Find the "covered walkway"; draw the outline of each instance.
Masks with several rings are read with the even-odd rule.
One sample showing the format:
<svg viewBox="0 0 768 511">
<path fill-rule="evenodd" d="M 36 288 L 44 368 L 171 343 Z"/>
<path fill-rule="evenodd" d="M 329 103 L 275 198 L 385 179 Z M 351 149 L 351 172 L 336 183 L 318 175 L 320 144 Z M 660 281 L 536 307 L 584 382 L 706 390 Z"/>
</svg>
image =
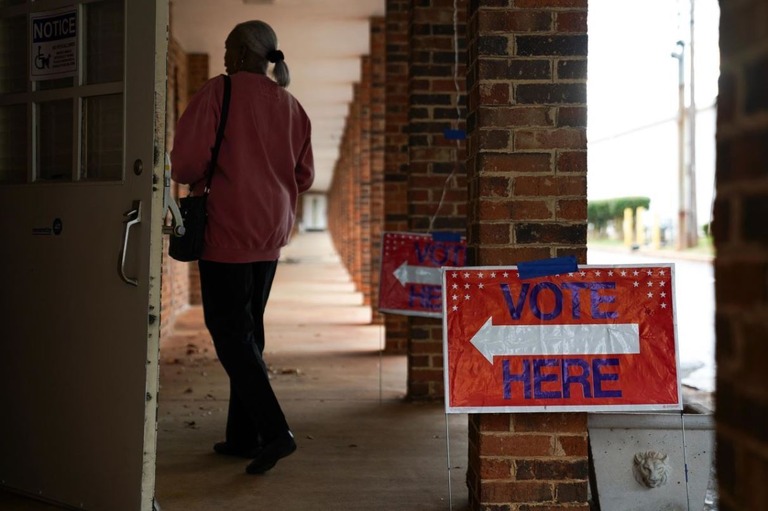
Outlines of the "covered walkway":
<svg viewBox="0 0 768 511">
<path fill-rule="evenodd" d="M 325 233 L 305 233 L 297 236 L 283 254 L 267 310 L 267 336 L 266 359 L 272 371 L 272 381 L 297 439 L 299 450 L 262 477 L 244 474 L 246 461 L 218 456 L 210 448 L 223 437 L 229 387 L 203 323 L 201 308 L 191 308 L 176 321 L 175 335 L 166 340 L 161 350 L 161 384 L 158 432 L 157 497 L 163 511 L 259 510 L 367 510 L 449 510 L 446 422 L 441 403 L 406 402 L 406 356 L 381 355 L 382 327 L 370 325 L 371 310 L 364 306 Z M 467 417 L 453 414 L 449 416 L 452 510 L 467 509 L 467 489 L 464 482 L 467 463 Z"/>
</svg>

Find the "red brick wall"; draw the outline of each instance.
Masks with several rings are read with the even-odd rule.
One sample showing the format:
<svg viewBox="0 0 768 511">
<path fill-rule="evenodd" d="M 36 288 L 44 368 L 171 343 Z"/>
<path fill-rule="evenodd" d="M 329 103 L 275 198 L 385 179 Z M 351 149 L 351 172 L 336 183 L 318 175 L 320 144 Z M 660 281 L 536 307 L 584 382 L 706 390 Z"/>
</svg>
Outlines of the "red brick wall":
<svg viewBox="0 0 768 511">
<path fill-rule="evenodd" d="M 361 57 L 361 82 L 354 85 L 353 101 L 350 105 L 340 146 L 340 154 L 328 194 L 329 201 L 328 222 L 335 246 L 357 289 L 361 292 L 364 304 L 377 308 L 374 301 L 378 288 L 380 241 L 383 223 L 384 193 L 384 55 L 385 46 L 383 18 L 371 19 L 371 31 L 370 36 L 372 55 Z M 382 322 L 381 315 L 374 313 L 373 322 Z"/>
<path fill-rule="evenodd" d="M 543 413 L 539 414 L 501 414 L 469 415 L 469 444 L 467 480 L 471 510 L 494 510 L 589 511 L 587 500 L 588 472 L 586 422 L 586 414 L 566 414 Z"/>
<path fill-rule="evenodd" d="M 166 136 L 166 152 L 172 151 L 175 124 L 185 109 L 189 99 L 208 78 L 208 56 L 200 54 L 187 54 L 172 37 L 169 41 L 167 71 L 168 81 L 167 85 Z M 167 255 L 168 237 L 164 236 L 163 249 L 161 308 L 161 340 L 171 333 L 176 315 L 190 305 L 201 303 L 198 271 L 196 263 L 183 263 L 174 260 Z M 186 194 L 186 187 L 173 183 L 173 195 Z"/>
<path fill-rule="evenodd" d="M 332 178 L 327 195 L 328 200 L 327 211 L 327 228 L 330 234 L 334 247 L 338 253 L 342 264 L 347 268 L 347 262 L 345 250 L 346 230 L 346 222 L 344 222 L 346 203 L 347 198 L 344 192 L 345 176 L 343 172 L 344 144 L 339 144 L 339 155 L 334 167 Z M 350 127 L 346 126 L 342 136 L 342 142 L 346 137 L 346 133 Z"/>
<path fill-rule="evenodd" d="M 328 229 L 331 234 L 336 250 L 356 287 L 359 289 L 359 220 L 357 216 L 357 206 L 359 194 L 359 173 L 357 173 L 360 145 L 359 105 L 357 101 L 359 97 L 359 84 L 354 86 L 353 102 L 349 105 L 349 109 L 339 147 L 339 157 L 334 168 L 332 180 L 328 192 Z"/>
<path fill-rule="evenodd" d="M 371 267 L 371 291 L 372 323 L 380 325 L 384 324 L 384 315 L 378 311 L 378 294 L 380 278 L 381 252 L 381 245 L 384 222 L 384 172 L 385 150 L 385 106 L 386 52 L 386 23 L 384 17 L 376 17 L 371 19 L 371 29 L 370 42 L 371 54 L 370 59 L 371 67 L 370 88 L 370 124 L 371 207 L 370 211 Z"/>
<path fill-rule="evenodd" d="M 357 290 L 360 290 L 360 273 L 361 259 L 360 238 L 361 234 L 360 227 L 360 212 L 359 208 L 361 175 L 359 165 L 361 145 L 360 106 L 360 83 L 353 84 L 353 99 L 347 120 L 348 129 L 342 142 L 345 151 L 344 168 L 343 172 L 347 174 L 346 188 L 347 192 L 346 214 L 344 219 L 347 223 L 348 236 L 345 249 L 346 253 L 347 267 Z"/>
<path fill-rule="evenodd" d="M 188 306 L 189 300 L 189 280 L 187 264 L 176 261 L 167 256 L 168 237 L 164 235 L 163 242 L 162 286 L 161 299 L 161 340 L 171 333 L 176 315 Z M 175 124 L 188 99 L 188 94 L 186 85 L 188 78 L 188 70 L 187 55 L 172 37 L 169 41 L 167 71 L 166 151 L 170 152 L 172 148 Z"/>
<path fill-rule="evenodd" d="M 345 197 L 342 190 L 344 180 L 341 174 L 341 167 L 340 163 L 343 157 L 343 147 L 340 143 L 339 150 L 339 155 L 334 167 L 332 178 L 327 195 L 327 229 L 330 234 L 334 247 L 339 254 L 340 260 L 345 264 L 345 255 L 342 251 L 343 247 L 344 233 L 343 225 L 341 221 L 342 212 L 341 210 L 344 205 L 343 201 Z"/>
<path fill-rule="evenodd" d="M 407 196 L 408 174 L 408 72 L 410 0 L 386 0 L 386 52 L 385 119 L 384 198 L 384 230 L 390 232 L 408 232 L 408 200 Z M 386 314 L 385 319 L 385 352 L 390 353 L 405 353 L 408 345 L 408 321 L 404 315 Z"/>
<path fill-rule="evenodd" d="M 481 0 L 473 2 L 468 15 L 468 121 L 469 131 L 467 168 L 469 184 L 468 256 L 475 265 L 513 265 L 527 260 L 575 254 L 580 263 L 586 263 L 586 122 L 587 0 L 523 0 L 513 1 Z M 527 509 L 587 511 L 588 472 L 586 414 L 540 414 L 470 415 L 469 484 L 471 509 Z"/>
<path fill-rule="evenodd" d="M 187 91 L 190 98 L 209 78 L 209 59 L 207 54 L 188 54 L 188 70 Z M 198 305 L 202 304 L 202 300 L 200 290 L 199 271 L 196 263 L 181 263 L 189 265 L 189 277 L 190 281 L 189 288 L 189 303 L 192 305 Z"/>
<path fill-rule="evenodd" d="M 448 140 L 443 134 L 445 129 L 464 129 L 465 107 L 463 94 L 466 90 L 465 67 L 466 0 L 456 1 L 458 11 L 454 14 L 454 3 L 441 0 L 420 0 L 411 2 L 409 34 L 409 80 L 408 207 L 408 227 L 410 232 L 454 232 L 465 233 L 467 206 L 464 141 Z M 442 399 L 444 391 L 441 320 L 429 318 L 409 318 L 408 371 L 408 396 L 412 399 Z M 454 52 L 455 36 L 458 37 L 458 52 Z"/>
<path fill-rule="evenodd" d="M 359 249 L 358 288 L 362 294 L 364 305 L 371 305 L 372 285 L 371 287 L 372 269 L 371 209 L 371 186 L 372 182 L 371 171 L 371 82 L 372 64 L 369 56 L 362 56 L 361 61 L 361 79 L 356 100 L 358 105 L 360 150 L 357 164 L 359 171 L 359 194 L 357 204 L 357 210 L 359 217 Z"/>
<path fill-rule="evenodd" d="M 720 38 L 721 60 L 720 94 L 718 100 L 716 180 L 717 189 L 713 226 L 716 250 L 715 266 L 717 361 L 716 415 L 717 431 L 717 470 L 719 482 L 719 510 L 726 511 L 766 509 L 768 494 L 768 387 L 765 377 L 765 363 L 768 358 L 768 183 L 768 39 L 768 5 L 762 0 L 745 0 L 738 2 L 720 1 L 721 13 Z"/>
<path fill-rule="evenodd" d="M 359 209 L 360 185 L 359 158 L 360 146 L 360 125 L 359 84 L 355 84 L 354 89 L 353 101 L 349 106 L 349 110 L 339 148 L 339 157 L 336 163 L 328 195 L 328 215 L 329 229 L 336 249 L 356 288 L 360 290 L 360 262 L 361 258 L 360 243 L 360 213 Z"/>
</svg>

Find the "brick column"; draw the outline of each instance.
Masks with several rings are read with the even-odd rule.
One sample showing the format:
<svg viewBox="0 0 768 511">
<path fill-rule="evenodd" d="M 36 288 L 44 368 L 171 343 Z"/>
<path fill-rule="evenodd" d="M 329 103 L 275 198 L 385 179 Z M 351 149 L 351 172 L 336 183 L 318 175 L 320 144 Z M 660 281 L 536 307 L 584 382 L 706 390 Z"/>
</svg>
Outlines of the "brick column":
<svg viewBox="0 0 768 511">
<path fill-rule="evenodd" d="M 344 137 L 343 135 L 341 141 L 339 148 L 339 156 L 334 168 L 332 179 L 328 193 L 328 228 L 335 248 L 339 255 L 342 264 L 348 269 L 346 251 L 347 225 L 345 221 L 346 215 L 347 200 L 349 200 L 346 193 L 346 168 L 344 165 L 345 154 Z"/>
<path fill-rule="evenodd" d="M 768 358 L 768 166 L 768 5 L 762 0 L 745 0 L 738 2 L 720 2 L 721 14 L 720 34 L 721 72 L 718 105 L 716 183 L 717 189 L 713 227 L 716 250 L 715 258 L 717 397 L 716 415 L 717 431 L 717 469 L 719 484 L 719 508 L 723 511 L 745 511 L 765 508 L 768 500 L 768 427 L 768 384 L 765 377 L 765 362 Z"/>
<path fill-rule="evenodd" d="M 468 119 L 469 133 L 467 166 L 469 183 L 468 256 L 475 265 L 513 265 L 526 260 L 576 254 L 580 263 L 586 263 L 586 131 L 587 1 L 519 0 L 512 2 L 492 0 L 473 1 L 468 16 Z M 471 510 L 533 509 L 587 511 L 588 468 L 586 414 L 538 413 L 470 415 L 468 480 Z"/>
<path fill-rule="evenodd" d="M 359 267 L 358 288 L 362 295 L 364 305 L 371 305 L 372 244 L 371 233 L 371 168 L 371 116 L 372 66 L 370 56 L 362 56 L 361 61 L 361 82 L 358 90 L 359 94 L 357 99 L 359 120 L 359 150 L 358 171 L 360 176 L 357 209 L 359 232 Z"/>
<path fill-rule="evenodd" d="M 409 231 L 414 232 L 458 232 L 464 235 L 466 227 L 466 183 L 464 142 L 446 139 L 444 129 L 464 129 L 465 60 L 466 0 L 456 1 L 458 11 L 454 13 L 454 3 L 441 0 L 411 0 L 409 55 L 410 66 L 409 85 L 409 156 L 408 179 Z M 430 318 L 409 318 L 408 370 L 408 396 L 412 399 L 442 399 L 444 392 L 441 320 Z M 454 51 L 456 36 L 458 40 L 458 52 Z"/>
<path fill-rule="evenodd" d="M 332 235 L 333 242 L 343 264 L 355 283 L 355 238 L 357 229 L 355 217 L 356 193 L 355 175 L 357 167 L 358 136 L 357 115 L 357 107 L 353 102 L 349 107 L 349 111 L 339 147 L 339 157 L 334 168 L 332 181 L 328 194 L 328 204 L 329 230 Z"/>
<path fill-rule="evenodd" d="M 362 150 L 361 101 L 361 84 L 357 83 L 353 85 L 353 102 L 351 106 L 349 122 L 351 128 L 350 132 L 351 154 L 349 162 L 351 166 L 349 171 L 351 177 L 349 181 L 351 199 L 349 206 L 348 222 L 350 222 L 350 272 L 357 290 L 361 290 L 362 248 L 361 244 L 362 232 L 361 220 L 362 212 L 360 208 L 360 204 L 362 189 L 362 167 L 361 154 Z"/>
<path fill-rule="evenodd" d="M 347 122 L 342 140 L 343 155 L 339 166 L 342 180 L 342 200 L 343 212 L 339 220 L 343 227 L 341 240 L 343 245 L 340 251 L 343 257 L 343 261 L 350 274 L 354 275 L 354 204 L 355 200 L 354 191 L 354 173 L 356 154 L 356 127 L 353 120 L 349 120 L 354 115 L 354 105 L 350 105 Z"/>
<path fill-rule="evenodd" d="M 378 291 L 378 259 L 384 212 L 384 77 L 385 55 L 384 18 L 372 18 L 370 31 L 371 55 L 361 57 L 361 81 L 353 85 L 353 99 L 350 103 L 331 184 L 328 193 L 328 227 L 337 251 L 357 290 L 361 292 L 364 304 L 375 308 L 374 293 Z M 373 314 L 373 321 L 381 323 L 381 314 Z"/>
<path fill-rule="evenodd" d="M 385 114 L 384 201 L 384 230 L 390 232 L 402 232 L 408 230 L 407 184 L 408 180 L 408 70 L 409 40 L 408 36 L 410 0 L 386 0 L 386 58 L 385 87 Z M 404 315 L 387 314 L 384 319 L 385 325 L 385 352 L 390 353 L 406 353 L 408 341 L 408 321 Z"/>
<path fill-rule="evenodd" d="M 372 324 L 384 325 L 384 315 L 378 311 L 378 294 L 380 279 L 381 251 L 381 242 L 384 224 L 384 172 L 385 150 L 385 113 L 386 47 L 386 23 L 384 17 L 375 17 L 371 19 L 370 37 L 371 59 L 370 126 L 371 206 L 370 212 L 371 222 L 370 238 L 371 242 L 371 276 L 370 280 L 372 315 Z"/>
<path fill-rule="evenodd" d="M 161 306 L 161 340 L 172 333 L 173 325 L 177 314 L 189 305 L 189 274 L 188 265 L 174 260 L 168 256 L 168 236 L 163 236 L 163 250 Z M 171 152 L 176 121 L 186 106 L 188 99 L 187 80 L 188 66 L 187 55 L 175 40 L 171 36 L 169 40 L 167 70 L 167 78 L 166 141 L 166 151 Z M 173 186 L 174 191 L 178 192 L 177 187 Z"/>
</svg>

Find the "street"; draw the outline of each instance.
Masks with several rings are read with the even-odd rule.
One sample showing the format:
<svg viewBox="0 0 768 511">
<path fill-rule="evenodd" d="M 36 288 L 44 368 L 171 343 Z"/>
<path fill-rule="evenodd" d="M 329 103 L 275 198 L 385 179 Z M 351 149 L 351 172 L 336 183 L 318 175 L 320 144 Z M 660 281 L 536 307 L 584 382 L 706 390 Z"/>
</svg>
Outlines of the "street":
<svg viewBox="0 0 768 511">
<path fill-rule="evenodd" d="M 714 294 L 714 277 L 713 266 L 711 262 L 681 259 L 619 250 L 609 250 L 588 248 L 588 264 L 599 265 L 674 263 L 674 286 L 678 344 L 678 350 L 683 384 L 707 392 L 715 392 L 715 341 L 714 318 L 715 309 Z"/>
</svg>

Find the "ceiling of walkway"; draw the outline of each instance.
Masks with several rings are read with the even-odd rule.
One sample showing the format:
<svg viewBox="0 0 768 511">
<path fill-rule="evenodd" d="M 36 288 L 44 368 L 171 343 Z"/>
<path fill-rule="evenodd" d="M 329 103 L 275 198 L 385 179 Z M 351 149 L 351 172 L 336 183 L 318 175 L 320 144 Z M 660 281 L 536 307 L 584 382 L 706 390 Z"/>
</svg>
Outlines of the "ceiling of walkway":
<svg viewBox="0 0 768 511">
<path fill-rule="evenodd" d="M 239 22 L 255 19 L 263 20 L 274 28 L 291 73 L 291 83 L 288 90 L 299 99 L 311 118 L 313 126 L 313 143 L 317 177 L 312 191 L 325 191 L 329 186 L 334 165 L 338 157 L 338 148 L 353 91 L 353 84 L 360 79 L 360 57 L 369 53 L 369 19 L 373 16 L 383 16 L 385 12 L 385 0 L 216 0 L 173 0 L 171 6 L 172 29 L 174 36 L 184 50 L 193 53 L 207 53 L 210 58 L 210 76 L 224 72 L 223 59 L 225 39 L 232 28 Z"/>
</svg>

